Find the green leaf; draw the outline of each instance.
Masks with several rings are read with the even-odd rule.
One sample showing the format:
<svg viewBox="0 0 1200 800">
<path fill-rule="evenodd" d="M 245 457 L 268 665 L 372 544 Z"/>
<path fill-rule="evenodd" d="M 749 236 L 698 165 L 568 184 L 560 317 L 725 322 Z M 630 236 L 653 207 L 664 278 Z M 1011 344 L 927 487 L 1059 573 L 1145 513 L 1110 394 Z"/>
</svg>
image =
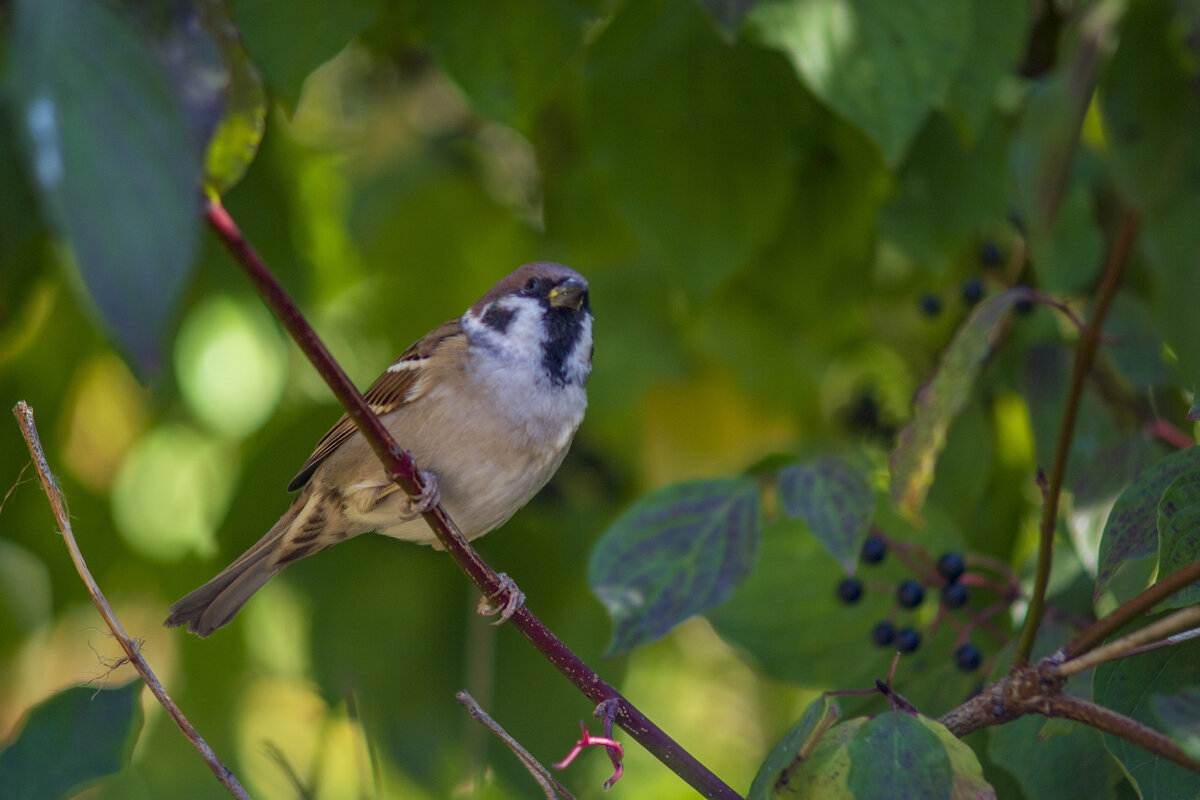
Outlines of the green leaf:
<svg viewBox="0 0 1200 800">
<path fill-rule="evenodd" d="M 1158 721 L 1153 702 L 1155 695 L 1176 695 L 1200 684 L 1200 643 L 1195 640 L 1101 664 L 1096 668 L 1093 680 L 1093 695 L 1097 703 L 1153 727 Z M 1130 742 L 1110 734 L 1103 734 L 1109 750 L 1123 765 L 1130 778 L 1135 782 L 1144 800 L 1192 800 L 1200 795 L 1200 775 L 1154 756 Z"/>
<path fill-rule="evenodd" d="M 71 688 L 54 695 L 31 710 L 16 738 L 0 752 L 0 781 L 6 800 L 58 800 L 89 783 L 117 772 L 127 763 L 141 727 L 140 680 L 115 689 Z"/>
<path fill-rule="evenodd" d="M 216 126 L 203 141 L 207 144 L 205 158 L 205 184 L 222 195 L 239 182 L 253 160 L 264 135 L 268 102 L 262 78 L 246 51 L 222 3 L 206 3 L 203 7 L 204 14 L 199 21 L 219 53 L 225 78 L 219 85 L 222 113 Z"/>
<path fill-rule="evenodd" d="M 832 727 L 803 753 L 782 769 L 769 785 L 764 785 L 760 794 L 750 793 L 751 800 L 782 798 L 944 798 L 948 800 L 982 800 L 996 797 L 994 790 L 984 781 L 980 764 L 971 749 L 935 720 L 906 712 L 889 711 L 872 718 L 856 718 Z"/>
<path fill-rule="evenodd" d="M 289 110 L 294 109 L 299 99 L 303 83 L 312 72 L 339 52 L 376 17 L 380 10 L 381 0 L 345 0 L 332 6 L 322 0 L 231 0 L 231 11 L 247 48 L 263 71 L 276 98 Z"/>
<path fill-rule="evenodd" d="M 847 574 L 853 574 L 858 561 L 859 550 L 866 537 L 877 499 L 864 473 L 840 457 L 824 455 L 806 463 L 787 466 L 779 472 L 778 485 L 780 503 L 787 516 L 803 519 L 822 546 L 839 561 Z"/>
<path fill-rule="evenodd" d="M 888 164 L 899 164 L 929 111 L 943 99 L 964 57 L 970 32 L 971 6 L 967 3 L 943 3 L 938 0 L 912 0 L 902 3 L 891 0 L 773 0 L 759 5 L 749 14 L 749 22 L 763 42 L 784 52 L 808 87 L 838 113 L 850 120 L 876 142 Z"/>
<path fill-rule="evenodd" d="M 1027 799 L 1052 798 L 1056 800 L 1117 800 L 1116 785 L 1122 777 L 1121 770 L 1105 747 L 1100 732 L 1086 726 L 1076 726 L 1068 731 L 1060 728 L 1047 729 L 1047 720 L 1039 716 L 1029 716 L 989 729 L 987 754 L 995 764 L 1007 770 L 1021 786 Z M 1063 764 L 1071 764 L 1071 769 L 1062 769 Z"/>
<path fill-rule="evenodd" d="M 856 797 L 905 796 L 932 798 L 949 796 L 951 773 L 949 761 L 936 736 L 921 724 L 915 715 L 897 712 L 880 714 L 866 723 L 848 747 L 851 760 L 851 767 L 848 783 Z"/>
<path fill-rule="evenodd" d="M 1151 295 L 1158 330 L 1173 348 L 1191 390 L 1200 388 L 1200 315 L 1195 314 L 1194 298 L 1200 295 L 1200 250 L 1195 245 L 1195 220 L 1200 218 L 1200 188 L 1194 178 L 1200 168 L 1200 100 L 1193 88 L 1196 75 L 1194 48 L 1197 21 L 1184 4 L 1149 2 L 1131 4 L 1120 33 L 1120 46 L 1099 89 L 1099 104 L 1112 171 L 1121 190 L 1145 215 L 1140 240 L 1154 277 Z"/>
<path fill-rule="evenodd" d="M 705 614 L 719 635 L 765 674 L 806 687 L 837 689 L 870 689 L 877 678 L 887 677 L 895 650 L 874 645 L 870 631 L 878 621 L 892 617 L 897 627 L 921 627 L 921 612 L 928 610 L 931 598 L 917 611 L 896 611 L 894 591 L 873 589 L 877 586 L 893 587 L 913 573 L 898 559 L 890 558 L 872 568 L 865 595 L 851 606 L 837 600 L 835 593 L 842 569 L 800 522 L 784 518 L 765 527 L 758 567 L 725 604 Z M 941 713 L 963 702 L 979 678 L 959 670 L 953 664 L 954 637 L 946 627 L 924 641 L 916 652 L 902 657 L 895 689 L 927 713 Z M 964 549 L 956 527 L 943 518 L 937 508 L 929 507 L 925 527 L 919 530 L 898 516 L 884 503 L 876 510 L 876 523 L 889 539 L 919 543 L 930 553 Z M 992 656 L 998 648 L 989 637 L 977 641 L 987 658 Z"/>
<path fill-rule="evenodd" d="M 1152 709 L 1170 736 L 1192 757 L 1200 759 L 1200 688 L 1193 687 L 1172 695 L 1155 695 L 1151 701 Z"/>
<path fill-rule="evenodd" d="M 906 712 L 886 712 L 867 721 L 847 747 L 850 763 L 850 770 L 846 780 L 847 788 L 858 798 L 879 797 L 953 798 L 953 769 L 944 743 L 928 725 L 937 723 Z M 975 770 L 981 772 L 976 761 Z"/>
<path fill-rule="evenodd" d="M 1164 349 L 1162 337 L 1155 327 L 1156 323 L 1147 306 L 1139 296 L 1129 291 L 1122 291 L 1117 294 L 1104 324 L 1104 333 L 1121 344 L 1105 348 L 1106 356 L 1132 386 L 1140 390 L 1146 387 L 1160 387 L 1171 383 L 1175 378 L 1168 369 L 1163 357 Z"/>
<path fill-rule="evenodd" d="M 771 800 L 777 797 L 787 782 L 782 780 L 784 774 L 807 759 L 831 725 L 836 722 L 840 714 L 836 701 L 829 694 L 824 694 L 809 705 L 800 719 L 784 736 L 770 753 L 755 776 L 747 796 L 747 800 Z"/>
<path fill-rule="evenodd" d="M 13 42 L 13 83 L 29 166 L 46 215 L 68 243 L 87 292 L 126 351 L 146 370 L 156 365 L 166 328 L 184 287 L 199 240 L 199 165 L 188 129 L 172 96 L 172 87 L 146 43 L 104 4 L 95 0 L 23 0 L 16 5 Z"/>
<path fill-rule="evenodd" d="M 759 0 L 697 0 L 700 4 L 709 14 L 727 40 L 731 42 L 735 42 L 744 17 Z"/>
<path fill-rule="evenodd" d="M 1196 21 L 1188 15 L 1184 5 L 1166 2 L 1131 3 L 1120 30 L 1120 45 L 1099 88 L 1100 110 L 1114 174 L 1121 189 L 1149 216 L 1163 211 L 1183 193 L 1194 194 L 1195 190 L 1192 172 L 1200 162 L 1200 102 L 1190 82 L 1195 78 L 1195 61 L 1187 37 L 1195 32 Z"/>
<path fill-rule="evenodd" d="M 1164 492 L 1159 503 L 1157 528 L 1159 536 L 1158 575 L 1159 580 L 1200 559 L 1200 471 L 1184 473 L 1175 478 Z M 1159 609 L 1184 607 L 1200 600 L 1200 584 L 1194 584 L 1179 591 L 1159 605 Z"/>
<path fill-rule="evenodd" d="M 680 622 L 724 602 L 752 569 L 758 552 L 760 535 L 759 489 L 756 482 L 747 478 L 730 478 L 671 485 L 642 497 L 614 522 L 594 548 L 589 564 L 589 583 L 594 593 L 604 603 L 616 627 L 608 652 L 619 653 L 662 637 Z"/>
<path fill-rule="evenodd" d="M 591 47 L 582 69 L 584 107 L 579 135 L 588 155 L 592 182 L 578 190 L 615 198 L 622 221 L 644 241 L 656 262 L 673 265 L 672 277 L 696 296 L 706 296 L 737 269 L 744 267 L 779 230 L 797 183 L 793 170 L 803 92 L 785 65 L 773 54 L 744 42 L 729 47 L 721 41 L 696 3 L 647 0 L 624 4 Z M 606 221 L 603 237 L 613 237 Z M 594 217 L 583 222 L 595 226 Z"/>
<path fill-rule="evenodd" d="M 847 791 L 846 778 L 850 765 L 847 748 L 869 720 L 862 716 L 830 727 L 816 743 L 808 757 L 803 760 L 797 760 L 780 774 L 776 781 L 777 790 L 766 794 L 766 798 L 825 798 L 831 800 L 848 800 L 854 796 Z"/>
<path fill-rule="evenodd" d="M 945 115 L 934 113 L 921 130 L 899 170 L 897 192 L 880 216 L 880 229 L 889 242 L 901 248 L 912 261 L 931 273 L 946 272 L 957 256 L 972 243 L 986 225 L 1004 217 L 1007 211 L 1009 191 L 1008 135 L 1001 121 L 995 118 L 971 144 L 966 144 Z"/>
<path fill-rule="evenodd" d="M 437 53 L 444 68 L 469 97 L 474 108 L 482 115 L 527 131 L 543 104 L 562 81 L 572 59 L 577 56 L 589 26 L 599 15 L 598 3 L 587 0 L 494 0 L 484 3 L 467 0 L 444 0 L 415 4 L 413 21 L 419 37 Z"/>
<path fill-rule="evenodd" d="M 1163 531 L 1179 515 L 1200 502 L 1200 471 L 1181 473 L 1173 479 L 1163 492 L 1158 505 L 1158 518 L 1157 525 L 1161 536 Z"/>
<path fill-rule="evenodd" d="M 1200 448 L 1194 447 L 1169 455 L 1140 473 L 1118 498 L 1111 511 L 1100 542 L 1096 590 L 1097 596 L 1105 590 L 1118 568 L 1129 570 L 1134 563 L 1144 567 L 1146 562 L 1157 557 L 1159 548 L 1158 533 L 1159 505 L 1165 491 L 1176 478 L 1185 473 L 1200 471 Z"/>
<path fill-rule="evenodd" d="M 915 395 L 913 419 L 898 433 L 896 446 L 889 459 L 892 474 L 890 488 L 892 499 L 903 512 L 912 517 L 919 515 L 934 474 L 937 460 L 945 444 L 947 430 L 954 418 L 969 401 L 973 383 L 998 334 L 1002 322 L 1014 304 L 1034 297 L 1029 289 L 1015 288 L 1001 293 L 977 307 L 949 344 L 934 375 Z"/>
<path fill-rule="evenodd" d="M 967 49 L 969 56 L 964 58 L 947 92 L 945 105 L 947 114 L 964 134 L 964 138 L 973 139 L 992 130 L 994 123 L 985 122 L 994 103 L 998 87 L 1017 65 L 1024 53 L 1029 21 L 1029 4 L 1023 0 L 974 0 L 971 4 L 971 31 Z"/>
</svg>

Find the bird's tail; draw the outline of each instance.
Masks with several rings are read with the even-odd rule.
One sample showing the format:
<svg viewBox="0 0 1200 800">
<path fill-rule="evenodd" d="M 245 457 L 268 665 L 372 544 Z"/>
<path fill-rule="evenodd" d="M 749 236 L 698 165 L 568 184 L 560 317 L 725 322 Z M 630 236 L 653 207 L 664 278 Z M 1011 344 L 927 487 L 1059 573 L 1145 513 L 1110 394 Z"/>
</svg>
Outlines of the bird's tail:
<svg viewBox="0 0 1200 800">
<path fill-rule="evenodd" d="M 296 498 L 285 514 L 261 539 L 213 579 L 171 605 L 165 625 L 171 627 L 186 625 L 188 630 L 204 637 L 230 622 L 255 592 L 289 562 L 280 560 L 276 552 L 301 511 L 307 504 L 310 493 L 306 491 Z"/>
</svg>

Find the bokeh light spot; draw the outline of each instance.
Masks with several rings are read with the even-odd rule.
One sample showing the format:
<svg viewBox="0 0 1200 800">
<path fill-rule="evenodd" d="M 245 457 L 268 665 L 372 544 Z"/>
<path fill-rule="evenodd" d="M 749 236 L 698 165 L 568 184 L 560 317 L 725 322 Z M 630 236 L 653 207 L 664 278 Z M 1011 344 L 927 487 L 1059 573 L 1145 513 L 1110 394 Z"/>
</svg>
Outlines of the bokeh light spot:
<svg viewBox="0 0 1200 800">
<path fill-rule="evenodd" d="M 63 454 L 65 462 L 75 477 L 94 491 L 100 492 L 109 489 L 116 471 L 127 451 L 146 424 L 144 392 L 126 366 L 115 354 L 109 352 L 89 360 L 76 371 L 69 393 L 68 431 Z"/>
<path fill-rule="evenodd" d="M 198 305 L 187 317 L 177 338 L 175 360 L 181 393 L 190 410 L 212 430 L 230 437 L 241 438 L 257 430 L 273 412 L 283 392 L 286 377 L 288 353 L 282 338 L 266 311 L 256 304 L 223 296 L 215 296 Z"/>
<path fill-rule="evenodd" d="M 112 490 L 112 508 L 119 532 L 129 545 L 145 556 L 165 561 L 176 560 L 191 552 L 207 555 L 215 552 L 215 530 L 226 513 L 238 470 L 236 456 L 228 446 L 188 426 L 171 424 L 153 430 L 136 443 L 122 464 Z"/>
</svg>

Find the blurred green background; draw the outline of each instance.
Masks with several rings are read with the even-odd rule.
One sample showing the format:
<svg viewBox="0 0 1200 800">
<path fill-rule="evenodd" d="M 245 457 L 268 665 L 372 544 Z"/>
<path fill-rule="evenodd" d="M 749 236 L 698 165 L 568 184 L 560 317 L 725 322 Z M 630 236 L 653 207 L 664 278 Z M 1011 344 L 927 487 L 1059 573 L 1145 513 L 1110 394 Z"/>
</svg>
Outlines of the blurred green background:
<svg viewBox="0 0 1200 800">
<path fill-rule="evenodd" d="M 589 278 L 597 344 L 588 415 L 560 474 L 527 508 L 478 545 L 487 561 L 516 579 L 532 610 L 609 681 L 732 786 L 744 791 L 765 754 L 817 690 L 770 678 L 697 619 L 625 657 L 603 657 L 611 628 L 585 580 L 589 551 L 611 520 L 639 494 L 675 480 L 739 473 L 771 454 L 863 448 L 879 467 L 916 389 L 976 298 L 1023 281 L 1075 303 L 1097 278 L 1127 177 L 1112 131 L 1125 83 L 1188 75 L 1185 60 L 1092 56 L 1087 2 L 1052 12 L 1024 0 L 902 3 L 915 17 L 892 18 L 886 2 L 422 2 L 233 0 L 231 13 L 273 96 L 261 151 L 224 203 L 349 373 L 364 388 L 411 341 L 468 306 L 498 278 L 527 260 L 561 260 Z M 297 797 L 293 777 L 316 797 L 538 797 L 519 765 L 453 702 L 463 687 L 544 763 L 565 755 L 591 705 L 514 633 L 475 616 L 476 595 L 443 553 L 364 536 L 290 567 L 258 594 L 233 624 L 206 640 L 160 627 L 169 604 L 213 575 L 265 531 L 289 503 L 284 487 L 340 410 L 215 241 L 205 235 L 179 301 L 163 297 L 171 321 L 157 372 L 131 366 L 85 299 L 70 252 L 44 227 L 20 156 L 13 69 L 6 68 L 0 164 L 0 398 L 32 404 L 91 570 L 172 695 L 257 798 Z M 956 426 L 930 502 L 972 549 L 1025 564 L 1037 498 L 1030 478 L 1052 444 L 1068 327 L 1037 309 L 1023 318 Z M 0 489 L 14 486 L 0 513 L 0 742 L 28 707 L 67 684 L 124 682 L 130 669 L 105 670 L 114 652 L 63 549 L 14 423 L 0 448 Z M 1183 384 L 1159 338 L 1188 328 L 1171 285 L 1191 264 L 1162 264 L 1163 247 L 1141 251 L 1113 317 L 1139 349 L 1118 370 L 1139 392 Z M 146 703 L 146 727 L 127 770 L 86 792 L 87 798 L 217 798 L 223 792 L 160 710 Z M 633 744 L 624 778 L 607 797 L 693 797 L 692 791 Z M 1101 17 L 1110 36 L 1190 18 L 1161 1 Z M 590 752 L 563 779 L 582 797 L 599 797 L 609 760 Z M 1090 92 L 1074 96 L 1067 75 L 1114 84 L 1111 119 Z M 1181 221 L 1156 222 L 1148 200 L 1149 242 L 1178 242 Z M 1080 447 L 1095 454 L 1128 420 L 1089 428 Z M 1048 14 L 1054 52 L 1040 54 Z"/>
</svg>

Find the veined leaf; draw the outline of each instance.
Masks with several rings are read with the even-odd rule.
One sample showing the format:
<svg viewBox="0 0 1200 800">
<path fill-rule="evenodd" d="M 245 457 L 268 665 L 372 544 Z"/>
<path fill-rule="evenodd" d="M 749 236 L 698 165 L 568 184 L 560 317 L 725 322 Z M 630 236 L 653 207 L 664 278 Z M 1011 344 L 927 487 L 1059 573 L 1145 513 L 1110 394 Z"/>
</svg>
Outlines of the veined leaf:
<svg viewBox="0 0 1200 800">
<path fill-rule="evenodd" d="M 49 219 L 70 246 L 90 302 L 94 302 L 124 348 L 144 370 L 155 367 L 169 319 L 182 292 L 199 240 L 200 167 L 189 130 L 172 94 L 172 85 L 144 39 L 99 0 L 22 0 L 16 4 L 13 41 L 13 85 L 33 183 Z"/>
<path fill-rule="evenodd" d="M 824 455 L 806 463 L 787 466 L 780 471 L 778 481 L 780 503 L 787 516 L 803 519 L 819 542 L 841 563 L 846 574 L 853 574 L 858 561 L 859 550 L 866 535 L 875 507 L 875 495 L 865 475 L 845 460 L 831 455 Z"/>
<path fill-rule="evenodd" d="M 913 518 L 918 517 L 933 477 L 937 459 L 944 447 L 948 428 L 955 417 L 968 402 L 973 383 L 994 342 L 1001 323 L 1015 303 L 1032 299 L 1033 291 L 1019 287 L 1001 293 L 979 306 L 967 320 L 948 346 L 934 375 L 915 395 L 913 418 L 900 432 L 889 462 L 892 471 L 890 486 L 892 499 L 903 512 Z"/>
<path fill-rule="evenodd" d="M 1159 507 L 1165 491 L 1181 474 L 1200 471 L 1200 448 L 1193 447 L 1172 454 L 1143 471 L 1124 491 L 1113 506 L 1101 537 L 1096 584 L 1097 596 L 1106 589 L 1118 568 L 1129 569 L 1132 563 L 1144 562 L 1157 556 L 1159 548 Z"/>
<path fill-rule="evenodd" d="M 1156 715 L 1166 729 L 1168 734 L 1193 758 L 1200 758 L 1200 688 L 1193 687 L 1172 695 L 1156 695 L 1152 698 L 1151 705 Z"/>
<path fill-rule="evenodd" d="M 662 637 L 677 624 L 724 601 L 751 571 L 756 558 L 760 539 L 759 489 L 754 479 L 734 478 L 676 484 L 644 496 L 614 522 L 594 549 L 589 565 L 589 582 L 594 593 L 602 600 L 615 624 L 614 636 L 608 652 L 619 653 Z"/>
<path fill-rule="evenodd" d="M 141 726 L 141 711 L 138 699 L 143 682 L 135 681 L 118 688 L 97 690 L 89 687 L 75 687 L 60 692 L 33 708 L 17 736 L 0 754 L 0 782 L 5 800 L 58 800 L 87 783 L 119 771 L 127 762 Z"/>
</svg>

